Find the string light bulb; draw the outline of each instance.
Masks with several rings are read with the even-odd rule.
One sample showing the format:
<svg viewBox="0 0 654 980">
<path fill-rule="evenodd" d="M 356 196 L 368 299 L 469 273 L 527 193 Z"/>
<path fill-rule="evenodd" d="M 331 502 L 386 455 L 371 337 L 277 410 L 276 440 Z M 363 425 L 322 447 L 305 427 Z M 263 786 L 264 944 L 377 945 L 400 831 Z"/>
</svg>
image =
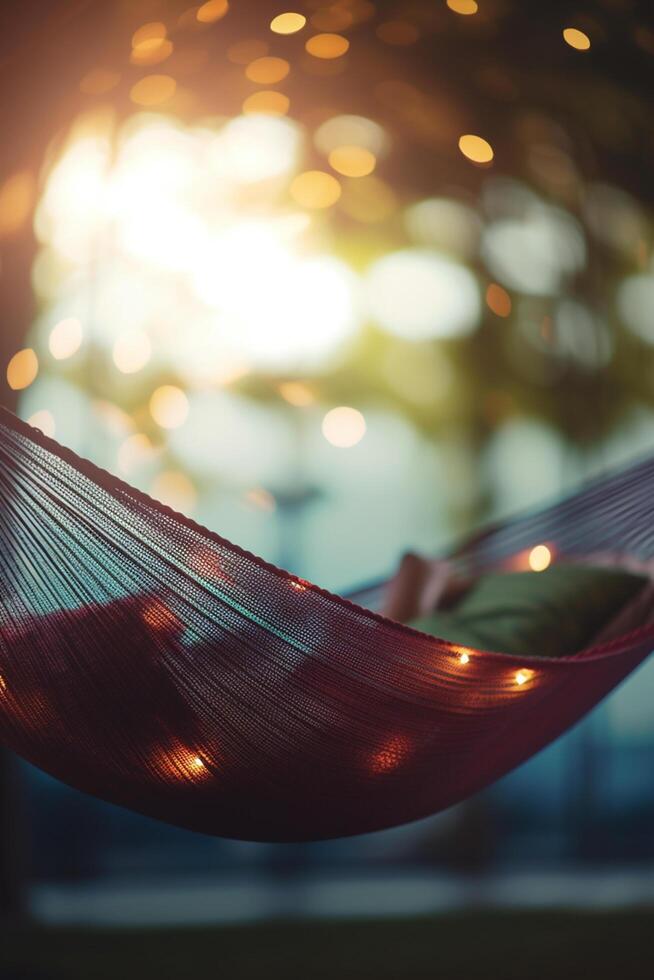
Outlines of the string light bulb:
<svg viewBox="0 0 654 980">
<path fill-rule="evenodd" d="M 552 555 L 550 550 L 545 544 L 541 544 L 534 547 L 530 552 L 528 557 L 528 561 L 530 569 L 535 572 L 541 572 L 548 568 L 552 560 Z"/>
</svg>

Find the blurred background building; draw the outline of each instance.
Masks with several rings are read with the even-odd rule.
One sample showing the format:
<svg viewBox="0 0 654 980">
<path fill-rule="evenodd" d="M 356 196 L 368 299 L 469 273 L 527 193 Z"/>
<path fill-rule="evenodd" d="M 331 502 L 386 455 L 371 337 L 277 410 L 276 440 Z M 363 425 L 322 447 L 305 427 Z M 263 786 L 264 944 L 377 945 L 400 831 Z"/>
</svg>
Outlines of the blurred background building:
<svg viewBox="0 0 654 980">
<path fill-rule="evenodd" d="M 479 522 L 559 495 L 594 473 L 654 448 L 654 281 L 650 99 L 654 22 L 649 5 L 622 0 L 531 5 L 502 0 L 307 0 L 291 5 L 215 0 L 191 7 L 177 0 L 27 3 L 0 10 L 3 86 L 0 209 L 2 401 L 75 451 L 266 559 L 339 592 L 391 571 L 404 549 L 436 553 Z M 16 878 L 32 881 L 32 907 L 47 918 L 94 915 L 88 891 L 77 905 L 70 883 L 108 884 L 166 876 L 171 888 L 239 880 L 247 898 L 224 905 L 246 916 L 274 910 L 284 888 L 299 909 L 308 877 L 319 884 L 337 871 L 350 880 L 400 869 L 414 885 L 417 871 L 438 874 L 445 892 L 426 891 L 424 902 L 451 901 L 457 875 L 483 872 L 498 883 L 517 870 L 561 871 L 564 891 L 579 869 L 636 869 L 619 894 L 636 901 L 654 862 L 654 662 L 646 665 L 572 733 L 476 799 L 432 820 L 370 837 L 301 847 L 249 845 L 191 835 L 83 797 L 21 763 L 18 794 L 5 792 L 5 868 L 12 854 Z M 343 900 L 316 885 L 316 908 Z"/>
</svg>

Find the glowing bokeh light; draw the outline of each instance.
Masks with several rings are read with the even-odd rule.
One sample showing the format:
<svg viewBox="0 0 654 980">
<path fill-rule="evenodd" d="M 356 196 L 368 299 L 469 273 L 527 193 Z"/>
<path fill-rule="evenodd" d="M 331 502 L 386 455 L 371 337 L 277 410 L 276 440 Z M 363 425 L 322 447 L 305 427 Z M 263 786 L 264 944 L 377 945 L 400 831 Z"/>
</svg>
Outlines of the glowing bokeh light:
<svg viewBox="0 0 654 980">
<path fill-rule="evenodd" d="M 54 439 L 56 432 L 56 425 L 54 415 L 49 411 L 44 409 L 33 413 L 27 420 L 28 424 L 38 429 L 45 435 Z"/>
<path fill-rule="evenodd" d="M 425 249 L 405 249 L 385 256 L 375 262 L 369 270 L 366 279 L 368 306 L 373 319 L 388 332 L 412 340 L 455 337 L 470 333 L 478 324 L 480 313 L 480 300 L 477 282 L 469 270 L 433 251 Z"/>
<path fill-rule="evenodd" d="M 118 450 L 117 459 L 118 471 L 123 475 L 128 476 L 132 474 L 136 468 L 152 460 L 155 454 L 154 448 L 149 438 L 144 433 L 134 433 L 123 441 Z"/>
<path fill-rule="evenodd" d="M 591 46 L 591 42 L 589 36 L 584 32 L 579 29 L 571 27 L 566 27 L 562 33 L 565 41 L 570 47 L 581 51 L 588 50 Z"/>
<path fill-rule="evenodd" d="M 633 196 L 622 189 L 603 183 L 586 184 L 584 195 L 583 212 L 585 221 L 593 235 L 601 242 L 622 252 L 627 256 L 633 256 L 639 242 L 646 240 L 649 233 L 647 220 L 639 203 Z"/>
<path fill-rule="evenodd" d="M 280 14 L 273 18 L 270 24 L 270 29 L 275 33 L 286 35 L 296 33 L 304 27 L 306 23 L 306 18 L 303 14 L 295 12 L 286 12 Z"/>
<path fill-rule="evenodd" d="M 62 258 L 73 263 L 84 262 L 97 243 L 106 208 L 106 175 L 110 157 L 110 144 L 104 137 L 83 134 L 73 140 L 51 169 L 45 189 L 36 210 L 35 219 L 35 230 L 38 238 L 43 242 L 47 241 Z"/>
<path fill-rule="evenodd" d="M 178 429 L 186 422 L 189 412 L 189 404 L 187 396 L 181 388 L 171 385 L 163 385 L 156 389 L 151 396 L 149 404 L 150 412 L 155 422 L 164 429 Z"/>
<path fill-rule="evenodd" d="M 280 57 L 268 56 L 264 56 L 255 59 L 248 64 L 245 71 L 246 76 L 249 80 L 258 84 L 266 84 L 264 85 L 276 84 L 288 76 L 291 67 L 288 61 Z"/>
<path fill-rule="evenodd" d="M 258 181 L 277 177 L 290 172 L 295 168 L 301 152 L 301 131 L 295 121 L 263 114 L 254 114 L 236 117 L 226 124 L 216 138 L 210 152 L 210 159 L 216 174 L 240 182 Z"/>
<path fill-rule="evenodd" d="M 290 105 L 290 101 L 289 97 L 282 93 L 272 90 L 262 90 L 251 94 L 245 100 L 242 107 L 243 114 L 262 114 L 276 116 L 283 116 L 288 113 Z"/>
<path fill-rule="evenodd" d="M 549 206 L 536 206 L 528 208 L 524 218 L 507 218 L 492 222 L 482 232 L 481 255 L 491 273 L 504 287 L 535 295 L 553 295 L 560 292 L 564 280 L 582 269 L 586 259 L 586 248 L 583 234 L 578 224 L 566 211 Z"/>
<path fill-rule="evenodd" d="M 366 432 L 366 424 L 364 416 L 356 409 L 346 406 L 340 406 L 328 411 L 322 420 L 322 432 L 326 440 L 332 445 L 339 448 L 350 448 L 358 444 L 363 438 Z"/>
<path fill-rule="evenodd" d="M 196 18 L 201 23 L 208 24 L 216 22 L 225 16 L 229 9 L 229 5 L 228 0 L 208 0 L 204 3 L 196 10 Z"/>
<path fill-rule="evenodd" d="M 363 147 L 355 146 L 342 146 L 334 149 L 330 152 L 328 158 L 330 166 L 339 173 L 345 176 L 356 178 L 367 176 L 375 169 L 376 159 L 373 153 Z"/>
<path fill-rule="evenodd" d="M 350 335 L 356 322 L 355 307 L 356 278 L 345 264 L 334 258 L 318 257 L 305 258 L 295 254 L 280 232 L 262 222 L 243 222 L 216 239 L 195 270 L 194 283 L 198 296 L 221 316 L 222 322 L 230 325 L 228 345 L 233 351 L 258 365 L 273 366 L 291 365 L 298 368 L 315 368 Z M 216 276 L 216 268 L 221 269 L 221 277 Z"/>
<path fill-rule="evenodd" d="M 478 9 L 478 3 L 474 0 L 447 0 L 447 5 L 449 9 L 456 13 L 467 16 L 477 13 Z"/>
<path fill-rule="evenodd" d="M 134 47 L 130 56 L 130 62 L 135 65 L 142 66 L 153 65 L 158 64 L 170 57 L 173 52 L 173 44 L 169 39 L 165 38 L 145 40 Z"/>
<path fill-rule="evenodd" d="M 9 236 L 21 229 L 31 212 L 34 200 L 35 188 L 35 180 L 29 171 L 20 171 L 7 178 L 0 187 L 0 238 Z"/>
<path fill-rule="evenodd" d="M 176 93 L 176 80 L 170 76 L 163 74 L 152 74 L 144 77 L 134 84 L 130 91 L 130 98 L 135 104 L 145 107 L 151 107 L 167 103 Z"/>
<path fill-rule="evenodd" d="M 484 138 L 474 134 L 464 134 L 459 138 L 458 145 L 461 152 L 467 159 L 477 164 L 484 165 L 488 164 L 493 160 L 494 152 L 490 143 Z"/>
<path fill-rule="evenodd" d="M 56 360 L 63 360 L 72 357 L 80 348 L 83 338 L 83 328 L 79 319 L 71 317 L 62 320 L 53 327 L 49 337 L 49 351 Z"/>
<path fill-rule="evenodd" d="M 177 783 L 181 780 L 197 783 L 211 778 L 211 773 L 205 762 L 198 754 L 196 750 L 191 749 L 174 739 L 172 745 L 164 749 L 160 749 L 153 754 L 149 764 L 159 777 L 167 782 Z M 164 622 L 157 627 L 163 629 L 173 628 Z M 178 623 L 175 617 L 174 624 Z M 174 613 L 170 613 L 171 618 Z M 157 624 L 153 624 L 156 629 Z"/>
<path fill-rule="evenodd" d="M 319 126 L 314 135 L 314 142 L 317 149 L 325 155 L 340 147 L 347 146 L 356 146 L 367 150 L 377 158 L 381 156 L 387 151 L 389 144 L 388 136 L 381 125 L 365 117 L 354 115 L 339 115 L 329 119 Z"/>
<path fill-rule="evenodd" d="M 471 259 L 477 255 L 482 225 L 479 215 L 467 204 L 446 198 L 429 198 L 410 206 L 405 212 L 404 223 L 409 236 L 418 244 L 431 246 L 439 250 L 463 259 Z"/>
<path fill-rule="evenodd" d="M 295 177 L 290 186 L 291 197 L 301 206 L 310 209 L 323 209 L 332 206 L 339 198 L 341 194 L 341 186 L 336 178 L 326 172 L 315 170 L 303 172 Z"/>
<path fill-rule="evenodd" d="M 92 309 L 92 343 L 99 353 L 104 350 L 119 371 L 130 376 L 149 366 L 156 342 L 157 369 L 170 371 L 181 386 L 228 385 L 251 370 L 314 372 L 339 356 L 359 323 L 358 278 L 346 263 L 306 247 L 311 216 L 274 202 L 297 171 L 302 155 L 302 128 L 295 121 L 254 112 L 216 125 L 188 127 L 161 115 L 138 113 L 121 126 L 114 138 L 101 117 L 97 129 L 88 123 L 74 130 L 49 172 L 37 211 L 36 229 L 45 255 L 54 257 L 60 269 L 74 269 L 76 279 L 54 278 L 60 298 L 53 303 L 53 285 L 44 282 L 43 298 L 53 304 L 42 330 L 66 317 L 86 318 Z M 327 203 L 341 191 L 335 177 L 325 174 L 293 188 L 309 208 Z M 260 200 L 251 216 L 241 207 L 241 188 L 248 183 L 270 181 L 271 192 L 261 183 Z M 98 276 L 89 256 L 104 256 L 110 239 L 112 252 Z M 136 394 L 142 382 L 134 380 L 129 389 Z"/>
<path fill-rule="evenodd" d="M 135 48 L 142 44 L 152 41 L 159 41 L 164 39 L 167 35 L 166 25 L 160 21 L 151 21 L 144 24 L 133 33 L 131 41 L 132 48 Z"/>
<path fill-rule="evenodd" d="M 540 544 L 531 549 L 528 558 L 528 563 L 531 570 L 535 572 L 540 572 L 545 570 L 551 564 L 552 558 L 551 550 L 545 544 Z"/>
<path fill-rule="evenodd" d="M 631 332 L 646 342 L 654 345 L 654 275 L 650 273 L 642 273 L 629 276 L 620 283 L 617 293 L 617 306 L 621 319 Z"/>
<path fill-rule="evenodd" d="M 297 381 L 281 382 L 278 389 L 283 399 L 290 404 L 296 407 L 307 407 L 315 402 L 315 396 L 313 391 L 306 384 Z"/>
<path fill-rule="evenodd" d="M 151 358 L 152 350 L 150 339 L 144 330 L 138 330 L 126 331 L 117 338 L 113 347 L 112 355 L 115 366 L 124 374 L 133 374 L 139 372 L 147 365 Z"/>
<path fill-rule="evenodd" d="M 150 494 L 156 499 L 177 511 L 183 513 L 189 513 L 194 507 L 197 501 L 197 491 L 191 479 L 185 474 L 176 470 L 166 470 L 156 476 L 150 487 Z"/>
<path fill-rule="evenodd" d="M 535 341 L 541 350 L 575 364 L 582 369 L 593 370 L 606 366 L 611 360 L 615 347 L 615 332 L 609 328 L 604 318 L 578 300 L 568 297 L 562 299 L 557 303 L 553 326 L 548 330 L 544 329 L 546 321 L 542 321 L 541 332 L 537 336 L 532 333 L 530 340 Z"/>
<path fill-rule="evenodd" d="M 322 33 L 313 36 L 306 41 L 305 48 L 308 53 L 314 57 L 327 60 L 338 58 L 343 56 L 348 50 L 350 46 L 348 39 L 339 34 L 331 33 Z"/>
<path fill-rule="evenodd" d="M 511 298 L 507 291 L 495 283 L 491 283 L 487 288 L 485 297 L 487 305 L 491 311 L 500 317 L 505 318 L 510 316 L 512 309 L 512 303 Z"/>
<path fill-rule="evenodd" d="M 22 390 L 30 386 L 35 380 L 38 374 L 39 368 L 39 363 L 38 358 L 34 350 L 30 348 L 25 348 L 13 355 L 8 364 L 6 372 L 7 383 L 12 390 Z"/>
</svg>

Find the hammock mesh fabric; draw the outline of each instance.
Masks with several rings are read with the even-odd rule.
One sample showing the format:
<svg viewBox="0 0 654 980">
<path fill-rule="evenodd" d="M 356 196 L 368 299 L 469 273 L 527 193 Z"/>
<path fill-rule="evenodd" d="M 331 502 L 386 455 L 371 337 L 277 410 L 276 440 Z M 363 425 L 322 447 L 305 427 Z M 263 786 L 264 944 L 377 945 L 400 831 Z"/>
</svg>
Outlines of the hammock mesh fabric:
<svg viewBox="0 0 654 980">
<path fill-rule="evenodd" d="M 575 722 L 643 660 L 654 645 L 654 629 L 648 626 L 607 645 L 554 661 L 473 651 L 418 633 L 269 565 L 106 474 L 0 409 L 0 739 L 31 763 L 75 787 L 162 820 L 207 833 L 243 839 L 281 841 L 318 839 L 372 831 L 431 814 L 465 798 L 525 760 Z M 461 564 L 485 570 L 535 544 L 546 542 L 561 556 L 613 549 L 646 558 L 654 556 L 654 460 L 597 482 L 564 503 L 487 531 L 457 554 Z"/>
</svg>

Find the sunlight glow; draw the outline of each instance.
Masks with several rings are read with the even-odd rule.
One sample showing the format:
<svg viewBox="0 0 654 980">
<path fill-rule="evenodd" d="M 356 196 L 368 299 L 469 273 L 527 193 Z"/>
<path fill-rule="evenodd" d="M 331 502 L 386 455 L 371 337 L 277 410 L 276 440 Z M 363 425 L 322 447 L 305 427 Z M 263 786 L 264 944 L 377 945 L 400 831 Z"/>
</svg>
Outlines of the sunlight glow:
<svg viewBox="0 0 654 980">
<path fill-rule="evenodd" d="M 89 303 L 96 304 L 91 339 L 105 348 L 122 374 L 134 374 L 149 365 L 156 349 L 158 365 L 171 367 L 184 383 L 226 384 L 255 368 L 313 371 L 338 352 L 358 324 L 358 277 L 345 262 L 306 246 L 312 218 L 296 206 L 312 211 L 329 208 L 342 192 L 335 176 L 318 170 L 297 174 L 303 153 L 303 128 L 294 120 L 256 112 L 236 117 L 215 127 L 188 127 L 160 115 L 139 112 L 126 122 L 115 138 L 115 154 L 106 130 L 87 124 L 75 132 L 50 171 L 36 215 L 36 234 L 51 255 L 77 270 L 77 292 L 69 298 L 65 278 L 60 283 L 66 297 L 57 307 L 61 319 L 84 316 Z M 256 185 L 258 197 L 255 207 L 242 207 L 242 188 Z M 261 91 L 251 97 L 279 98 L 285 110 L 288 100 L 280 93 Z M 93 271 L 90 256 L 102 257 L 100 278 Z M 289 187 L 291 201 L 279 197 Z"/>
<path fill-rule="evenodd" d="M 214 238 L 206 254 L 198 261 L 194 276 L 194 287 L 199 297 L 219 314 L 223 323 L 230 326 L 227 342 L 230 349 L 260 365 L 288 365 L 314 367 L 343 342 L 355 326 L 355 279 L 345 264 L 336 259 L 325 257 L 302 258 L 284 239 L 283 233 L 267 223 L 244 222 Z M 221 269 L 221 276 L 216 278 L 216 269 Z"/>
</svg>

